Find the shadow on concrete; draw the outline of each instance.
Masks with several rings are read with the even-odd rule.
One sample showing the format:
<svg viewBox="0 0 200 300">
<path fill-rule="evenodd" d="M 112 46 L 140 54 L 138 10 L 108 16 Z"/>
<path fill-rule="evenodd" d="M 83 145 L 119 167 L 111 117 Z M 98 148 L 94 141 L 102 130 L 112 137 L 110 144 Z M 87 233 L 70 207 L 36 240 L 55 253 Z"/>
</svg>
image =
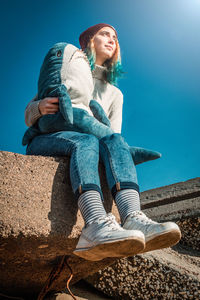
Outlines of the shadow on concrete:
<svg viewBox="0 0 200 300">
<path fill-rule="evenodd" d="M 51 222 L 51 234 L 54 235 L 54 234 L 59 235 L 59 234 L 67 236 L 71 234 L 73 227 L 76 223 L 77 219 L 78 206 L 74 195 L 71 187 L 70 176 L 70 157 L 64 158 L 60 157 L 55 159 L 55 161 L 58 162 L 58 166 L 55 175 L 52 188 L 51 205 L 51 210 L 49 213 L 48 217 Z"/>
</svg>

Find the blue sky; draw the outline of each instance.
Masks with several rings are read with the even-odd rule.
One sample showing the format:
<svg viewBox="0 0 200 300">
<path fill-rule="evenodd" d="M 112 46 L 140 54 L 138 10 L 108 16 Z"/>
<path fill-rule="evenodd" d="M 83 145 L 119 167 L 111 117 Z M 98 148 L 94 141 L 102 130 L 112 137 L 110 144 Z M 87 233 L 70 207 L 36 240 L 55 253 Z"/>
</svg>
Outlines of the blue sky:
<svg viewBox="0 0 200 300">
<path fill-rule="evenodd" d="M 20 142 L 26 127 L 24 120 L 24 109 L 27 103 L 37 93 L 37 83 L 40 67 L 44 57 L 50 46 L 59 41 L 66 41 L 79 47 L 78 40 L 79 34 L 88 27 L 101 22 L 108 23 L 114 26 L 118 33 L 121 50 L 125 76 L 118 84 L 124 95 L 123 122 L 122 134 L 130 145 L 145 147 L 162 152 L 162 159 L 142 164 L 137 167 L 139 183 L 142 191 L 190 179 L 200 175 L 200 141 L 199 137 L 200 119 L 200 0 L 103 0 L 99 1 L 85 0 L 61 0 L 57 1 L 47 0 L 15 0 L 1 1 L 0 18 L 1 48 L 1 70 L 0 79 L 2 92 L 1 97 L 1 129 L 0 150 L 25 154 L 25 149 Z"/>
</svg>

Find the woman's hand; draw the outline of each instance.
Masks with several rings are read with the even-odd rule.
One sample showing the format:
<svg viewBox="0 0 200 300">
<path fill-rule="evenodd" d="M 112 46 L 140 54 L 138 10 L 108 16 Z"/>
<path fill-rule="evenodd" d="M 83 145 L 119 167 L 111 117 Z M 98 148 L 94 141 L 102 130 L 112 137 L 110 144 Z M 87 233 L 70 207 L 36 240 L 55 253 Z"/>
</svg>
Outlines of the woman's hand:
<svg viewBox="0 0 200 300">
<path fill-rule="evenodd" d="M 50 114 L 54 114 L 59 111 L 59 100 L 60 99 L 51 97 L 47 97 L 43 99 L 39 102 L 38 108 L 42 116 L 43 115 Z"/>
</svg>

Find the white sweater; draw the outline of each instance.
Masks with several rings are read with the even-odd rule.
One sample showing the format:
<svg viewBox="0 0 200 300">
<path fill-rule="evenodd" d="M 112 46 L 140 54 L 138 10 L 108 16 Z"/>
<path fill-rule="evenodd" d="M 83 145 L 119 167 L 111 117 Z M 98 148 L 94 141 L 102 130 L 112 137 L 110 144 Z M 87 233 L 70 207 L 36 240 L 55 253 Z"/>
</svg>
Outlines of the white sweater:
<svg viewBox="0 0 200 300">
<path fill-rule="evenodd" d="M 116 87 L 105 81 L 105 75 L 106 67 L 95 65 L 95 69 L 91 72 L 91 69 L 87 57 L 83 51 L 70 44 L 66 48 L 67 54 L 72 53 L 65 69 L 64 72 L 66 72 L 65 77 L 64 75 L 65 80 L 63 83 L 67 88 L 73 107 L 81 108 L 87 111 L 91 115 L 93 115 L 90 109 L 89 104 L 90 100 L 94 99 L 102 106 L 105 112 L 111 123 L 111 127 L 114 132 L 121 133 L 122 115 L 123 95 L 121 91 Z M 38 105 L 40 100 L 35 101 L 37 94 L 28 104 L 25 110 L 25 122 L 27 126 L 32 126 L 37 120 L 41 115 L 38 109 Z"/>
</svg>

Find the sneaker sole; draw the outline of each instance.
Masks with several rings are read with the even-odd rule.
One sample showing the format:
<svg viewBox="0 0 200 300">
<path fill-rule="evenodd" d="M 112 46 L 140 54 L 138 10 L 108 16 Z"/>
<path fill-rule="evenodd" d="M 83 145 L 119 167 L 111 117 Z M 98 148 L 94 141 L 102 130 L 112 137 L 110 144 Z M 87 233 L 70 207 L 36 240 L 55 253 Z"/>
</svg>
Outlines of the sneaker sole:
<svg viewBox="0 0 200 300">
<path fill-rule="evenodd" d="M 176 229 L 174 229 L 167 232 L 161 233 L 151 238 L 147 241 L 146 240 L 146 245 L 143 251 L 139 252 L 142 253 L 144 253 L 150 251 L 166 248 L 170 247 L 176 244 L 180 241 L 181 237 L 181 233 L 180 230 Z"/>
<path fill-rule="evenodd" d="M 109 241 L 102 244 L 99 244 L 93 247 L 85 249 L 77 249 L 73 252 L 74 254 L 83 258 L 87 260 L 93 261 L 97 261 L 110 257 L 126 257 L 134 255 L 139 253 L 144 249 L 145 245 L 144 239 L 139 237 L 134 239 L 132 238 L 114 241 Z"/>
</svg>

